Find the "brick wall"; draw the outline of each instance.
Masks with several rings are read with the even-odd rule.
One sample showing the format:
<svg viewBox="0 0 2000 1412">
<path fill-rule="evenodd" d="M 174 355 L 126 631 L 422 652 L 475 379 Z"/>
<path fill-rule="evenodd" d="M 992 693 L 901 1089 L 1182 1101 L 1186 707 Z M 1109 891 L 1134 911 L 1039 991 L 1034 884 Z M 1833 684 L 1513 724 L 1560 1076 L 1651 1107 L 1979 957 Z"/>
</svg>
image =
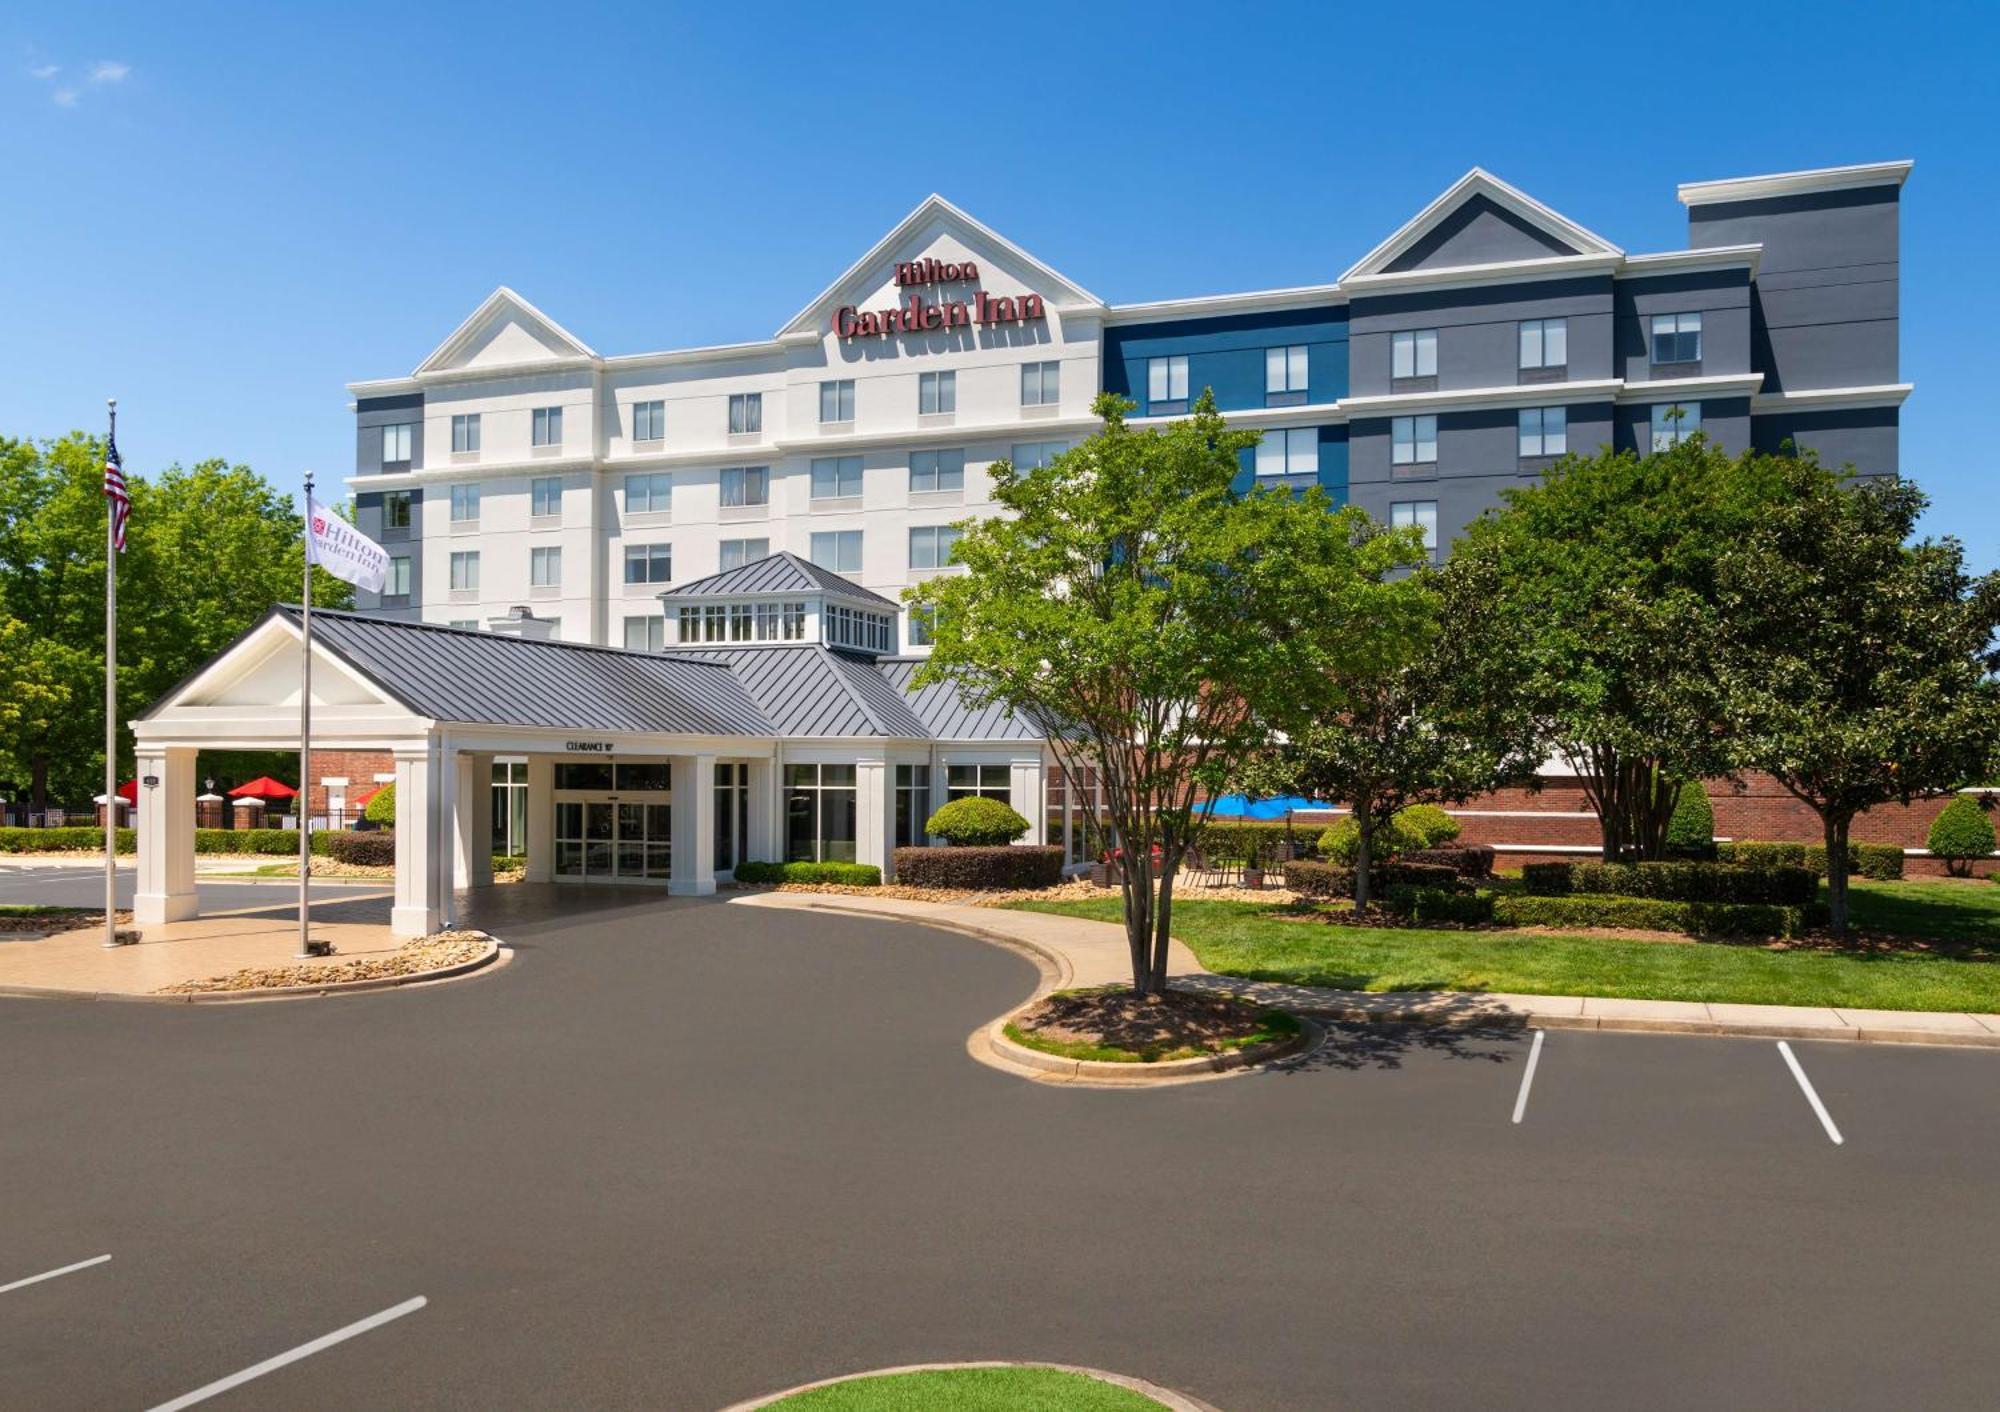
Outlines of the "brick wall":
<svg viewBox="0 0 2000 1412">
<path fill-rule="evenodd" d="M 388 751 L 365 751 L 315 750 L 312 755 L 309 808 L 316 817 L 327 811 L 327 791 L 321 780 L 345 777 L 349 781 L 346 789 L 347 811 L 350 817 L 360 812 L 354 801 L 376 788 L 375 775 L 393 774 L 394 756 Z"/>
</svg>

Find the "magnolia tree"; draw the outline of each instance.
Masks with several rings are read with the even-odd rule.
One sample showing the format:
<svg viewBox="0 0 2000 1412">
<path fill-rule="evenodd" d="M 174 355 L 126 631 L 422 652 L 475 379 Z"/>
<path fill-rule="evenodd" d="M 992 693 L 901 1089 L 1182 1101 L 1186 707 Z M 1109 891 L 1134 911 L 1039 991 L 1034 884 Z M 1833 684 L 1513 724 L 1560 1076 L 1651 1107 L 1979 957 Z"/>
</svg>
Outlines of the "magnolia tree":
<svg viewBox="0 0 2000 1412">
<path fill-rule="evenodd" d="M 2000 651 L 2000 572 L 1972 577 L 1956 539 L 1909 543 L 1926 498 L 1908 481 L 1851 481 L 1808 459 L 1779 461 L 1780 494 L 1721 563 L 1722 651 L 1703 663 L 1723 676 L 1731 701 L 1731 724 L 1745 764 L 1769 773 L 1820 817 L 1827 854 L 1829 904 L 1836 933 L 1848 930 L 1848 828 L 1862 810 L 1980 781 L 2000 763 Z"/>
<path fill-rule="evenodd" d="M 1414 558 L 1408 538 L 1372 534 L 1359 511 L 1333 508 L 1321 491 L 1234 490 L 1242 458 L 1259 435 L 1229 429 L 1205 393 L 1186 420 L 1137 431 L 1124 420 L 1133 403 L 1105 393 L 1094 403 L 1103 430 L 1039 468 L 993 464 L 993 498 L 1006 514 L 965 524 L 954 556 L 967 572 L 929 580 L 904 596 L 932 619 L 933 649 L 916 683 L 952 682 L 974 703 L 1004 705 L 1047 737 L 1069 788 L 1082 793 L 1086 769 L 1095 769 L 1122 862 L 1123 907 L 1135 993 L 1153 996 L 1165 987 L 1173 881 L 1181 858 L 1203 826 L 1196 799 L 1223 786 L 1268 738 L 1271 722 L 1298 714 L 1297 684 L 1337 680 L 1392 653 L 1407 614 L 1388 575 Z"/>
</svg>

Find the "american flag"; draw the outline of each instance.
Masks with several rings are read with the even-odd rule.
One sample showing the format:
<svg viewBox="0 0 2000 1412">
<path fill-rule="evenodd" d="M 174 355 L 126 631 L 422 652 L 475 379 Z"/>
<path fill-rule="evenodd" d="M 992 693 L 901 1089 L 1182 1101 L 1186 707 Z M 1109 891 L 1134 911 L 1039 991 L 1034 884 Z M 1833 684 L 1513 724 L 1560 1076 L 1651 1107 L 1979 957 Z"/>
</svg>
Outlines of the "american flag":
<svg viewBox="0 0 2000 1412">
<path fill-rule="evenodd" d="M 122 468 L 122 458 L 116 447 L 115 433 L 110 437 L 104 468 L 103 494 L 111 503 L 113 541 L 117 551 L 123 553 L 126 541 L 126 526 L 130 511 L 130 499 Z"/>
</svg>

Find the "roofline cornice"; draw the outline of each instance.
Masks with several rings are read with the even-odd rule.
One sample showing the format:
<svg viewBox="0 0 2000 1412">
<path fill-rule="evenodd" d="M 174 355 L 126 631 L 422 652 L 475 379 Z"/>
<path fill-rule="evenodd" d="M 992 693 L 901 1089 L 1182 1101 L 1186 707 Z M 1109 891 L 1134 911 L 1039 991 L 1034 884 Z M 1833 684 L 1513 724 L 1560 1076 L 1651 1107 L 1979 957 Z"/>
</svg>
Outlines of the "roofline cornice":
<svg viewBox="0 0 2000 1412">
<path fill-rule="evenodd" d="M 1914 166 L 1912 159 L 1850 165 L 1680 184 L 1677 189 L 1678 201 L 1689 206 L 1762 199 L 1815 192 L 1883 186 L 1902 187 Z"/>
</svg>

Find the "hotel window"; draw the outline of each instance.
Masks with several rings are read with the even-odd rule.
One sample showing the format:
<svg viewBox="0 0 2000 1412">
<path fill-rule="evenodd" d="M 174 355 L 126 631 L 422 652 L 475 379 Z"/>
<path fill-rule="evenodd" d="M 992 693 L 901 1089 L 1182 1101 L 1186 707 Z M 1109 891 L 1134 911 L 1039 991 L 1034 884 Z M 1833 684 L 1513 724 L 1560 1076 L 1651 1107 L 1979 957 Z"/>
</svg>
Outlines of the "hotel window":
<svg viewBox="0 0 2000 1412">
<path fill-rule="evenodd" d="M 720 541 L 719 571 L 728 571 L 769 556 L 770 550 L 768 538 L 740 538 Z"/>
<path fill-rule="evenodd" d="M 762 428 L 761 408 L 762 404 L 761 393 L 731 394 L 728 404 L 728 427 L 730 435 L 760 433 Z"/>
<path fill-rule="evenodd" d="M 476 631 L 480 629 L 476 619 L 455 619 L 448 621 L 446 625 L 451 628 L 464 631 Z"/>
<path fill-rule="evenodd" d="M 1161 414 L 1187 411 L 1189 379 L 1189 361 L 1186 355 L 1176 355 L 1148 359 L 1148 414 Z"/>
<path fill-rule="evenodd" d="M 1438 336 L 1437 330 L 1414 330 L 1394 333 L 1392 339 L 1392 378 L 1399 379 L 1436 376 Z"/>
<path fill-rule="evenodd" d="M 815 564 L 837 573 L 848 574 L 859 573 L 862 565 L 862 532 L 857 530 L 832 532 L 816 532 L 810 535 L 809 559 Z"/>
<path fill-rule="evenodd" d="M 1398 465 L 1431 464 L 1437 461 L 1437 417 L 1431 414 L 1416 416 L 1392 418 L 1392 463 Z"/>
<path fill-rule="evenodd" d="M 1559 368 L 1567 366 L 1567 320 L 1562 318 L 1522 321 L 1519 325 L 1519 368 L 1526 369 Z"/>
<path fill-rule="evenodd" d="M 385 467 L 398 464 L 407 465 L 412 459 L 413 438 L 414 426 L 409 424 L 384 425 L 381 429 L 381 461 Z"/>
<path fill-rule="evenodd" d="M 884 653 L 893 650 L 893 618 L 833 604 L 828 604 L 823 608 L 824 638 L 828 644 Z"/>
<path fill-rule="evenodd" d="M 531 516 L 536 519 L 546 519 L 558 517 L 561 511 L 562 483 L 560 477 L 538 477 L 531 480 Z"/>
<path fill-rule="evenodd" d="M 665 647 L 665 618 L 660 615 L 626 617 L 624 621 L 624 645 L 627 650 L 659 652 Z"/>
<path fill-rule="evenodd" d="M 1518 418 L 1519 456 L 1523 458 L 1561 456 L 1567 453 L 1566 424 L 1566 407 L 1521 408 Z"/>
<path fill-rule="evenodd" d="M 624 479 L 624 507 L 627 514 L 654 514 L 670 512 L 672 507 L 672 477 L 670 473 L 628 474 Z"/>
<path fill-rule="evenodd" d="M 478 551 L 452 552 L 449 561 L 449 589 L 454 592 L 476 592 L 480 586 L 480 555 Z"/>
<path fill-rule="evenodd" d="M 1421 528 L 1424 548 L 1435 558 L 1438 546 L 1437 525 L 1437 502 L 1431 501 L 1416 502 L 1396 502 L 1391 505 L 1391 528 L 1402 529 L 1414 526 Z"/>
<path fill-rule="evenodd" d="M 1306 401 L 1308 381 L 1308 351 L 1305 345 L 1292 346 L 1266 349 L 1266 405 L 1296 405 Z"/>
<path fill-rule="evenodd" d="M 383 501 L 383 523 L 386 530 L 409 530 L 412 525 L 413 493 L 406 491 L 385 493 Z"/>
<path fill-rule="evenodd" d="M 1701 409 L 1699 403 L 1654 405 L 1651 410 L 1651 449 L 1656 452 L 1665 451 L 1701 432 Z"/>
<path fill-rule="evenodd" d="M 1043 468 L 1048 465 L 1053 458 L 1069 449 L 1065 441 L 1016 443 L 1011 446 L 1010 462 L 1016 471 L 1025 471 Z"/>
<path fill-rule="evenodd" d="M 930 372 L 919 374 L 919 414 L 955 413 L 955 372 Z"/>
<path fill-rule="evenodd" d="M 862 492 L 862 458 L 858 456 L 815 458 L 810 462 L 811 498 L 815 500 L 858 498 Z"/>
<path fill-rule="evenodd" d="M 531 446 L 539 448 L 560 446 L 562 441 L 562 410 L 559 406 L 533 409 L 531 423 Z"/>
<path fill-rule="evenodd" d="M 1011 804 L 1011 768 L 1006 764 L 952 764 L 947 766 L 947 800 L 971 797 L 981 797 Z"/>
<path fill-rule="evenodd" d="M 1056 405 L 1059 401 L 1060 361 L 1044 361 L 1022 364 L 1021 405 L 1026 406 Z"/>
<path fill-rule="evenodd" d="M 950 566 L 953 549 L 960 538 L 960 530 L 951 526 L 912 527 L 909 532 L 909 561 L 911 569 L 935 569 Z"/>
<path fill-rule="evenodd" d="M 481 488 L 478 484 L 452 485 L 450 492 L 450 518 L 453 523 L 458 524 L 478 521 L 480 517 Z"/>
<path fill-rule="evenodd" d="M 1319 431 L 1316 427 L 1266 430 L 1256 450 L 1255 471 L 1260 476 L 1301 475 L 1317 476 Z"/>
<path fill-rule="evenodd" d="M 632 440 L 637 441 L 658 441 L 664 439 L 664 400 L 650 400 L 633 404 L 633 425 Z"/>
<path fill-rule="evenodd" d="M 559 587 L 561 582 L 561 549 L 557 547 L 536 547 L 531 549 L 531 587 L 542 588 Z"/>
<path fill-rule="evenodd" d="M 933 617 L 931 609 L 921 606 L 913 606 L 908 609 L 906 620 L 906 643 L 910 646 L 930 646 L 933 641 Z"/>
<path fill-rule="evenodd" d="M 728 605 L 728 637 L 731 642 L 746 642 L 751 640 L 754 605 L 739 603 Z"/>
<path fill-rule="evenodd" d="M 480 451 L 480 414 L 454 414 L 451 419 L 451 448 L 454 453 L 475 452 Z"/>
<path fill-rule="evenodd" d="M 851 764 L 792 764 L 786 766 L 786 861 L 853 861 L 856 855 L 857 819 L 856 767 Z"/>
<path fill-rule="evenodd" d="M 670 544 L 628 545 L 624 547 L 624 583 L 629 584 L 665 584 L 672 580 L 672 553 Z"/>
<path fill-rule="evenodd" d="M 805 606 L 803 602 L 786 603 L 764 603 L 755 605 L 755 638 L 759 641 L 803 641 L 805 628 Z"/>
<path fill-rule="evenodd" d="M 852 422 L 855 414 L 855 385 L 853 379 L 843 380 L 821 381 L 819 419 L 821 424 Z"/>
<path fill-rule="evenodd" d="M 914 452 L 909 457 L 909 489 L 911 493 L 963 491 L 965 454 L 962 447 Z"/>
<path fill-rule="evenodd" d="M 922 846 L 926 841 L 925 827 L 930 813 L 931 767 L 923 764 L 895 766 L 895 840 L 898 847 Z"/>
<path fill-rule="evenodd" d="M 720 475 L 720 505 L 732 508 L 768 505 L 768 467 L 725 468 Z"/>
<path fill-rule="evenodd" d="M 411 559 L 407 556 L 394 556 L 390 559 L 383 590 L 383 597 L 409 597 L 411 590 Z"/>
<path fill-rule="evenodd" d="M 1702 315 L 1698 312 L 1653 316 L 1651 323 L 1651 363 L 1656 364 L 1675 364 L 1698 363 L 1701 359 L 1701 337 Z"/>
</svg>

